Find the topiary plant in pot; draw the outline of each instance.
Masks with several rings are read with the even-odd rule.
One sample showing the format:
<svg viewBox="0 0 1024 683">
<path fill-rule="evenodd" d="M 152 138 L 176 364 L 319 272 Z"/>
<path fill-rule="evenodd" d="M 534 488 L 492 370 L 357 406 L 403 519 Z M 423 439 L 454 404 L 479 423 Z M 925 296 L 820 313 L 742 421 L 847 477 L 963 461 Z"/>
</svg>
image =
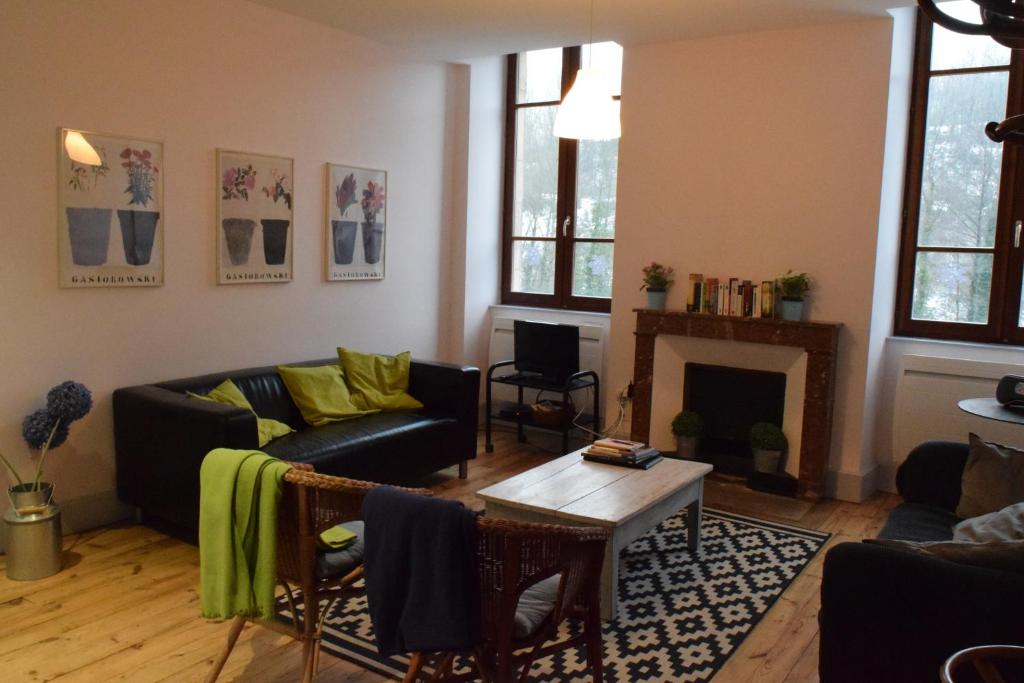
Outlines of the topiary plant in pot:
<svg viewBox="0 0 1024 683">
<path fill-rule="evenodd" d="M 810 277 L 806 272 L 796 273 L 791 270 L 777 280 L 777 288 L 781 295 L 782 303 L 782 320 L 799 321 L 803 319 L 804 299 L 812 287 L 812 282 Z"/>
<path fill-rule="evenodd" d="M 760 473 L 774 473 L 778 471 L 782 455 L 788 446 L 788 441 L 782 430 L 776 425 L 764 422 L 753 424 L 750 433 L 750 443 L 754 457 L 754 470 Z"/>
<path fill-rule="evenodd" d="M 671 427 L 673 433 L 677 438 L 677 456 L 684 459 L 695 459 L 697 442 L 703 431 L 704 421 L 700 415 L 691 411 L 682 411 L 676 415 L 672 422 Z"/>
</svg>

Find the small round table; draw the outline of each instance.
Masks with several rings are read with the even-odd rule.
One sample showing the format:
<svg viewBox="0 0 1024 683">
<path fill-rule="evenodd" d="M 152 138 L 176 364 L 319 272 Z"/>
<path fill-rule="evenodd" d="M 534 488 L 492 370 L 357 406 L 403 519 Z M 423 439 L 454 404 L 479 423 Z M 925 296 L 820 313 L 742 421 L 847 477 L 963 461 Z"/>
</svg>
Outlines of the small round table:
<svg viewBox="0 0 1024 683">
<path fill-rule="evenodd" d="M 981 417 L 993 420 L 1024 425 L 1024 412 L 1007 408 L 994 398 L 973 398 L 961 400 L 958 404 L 959 408 L 965 412 Z"/>
</svg>

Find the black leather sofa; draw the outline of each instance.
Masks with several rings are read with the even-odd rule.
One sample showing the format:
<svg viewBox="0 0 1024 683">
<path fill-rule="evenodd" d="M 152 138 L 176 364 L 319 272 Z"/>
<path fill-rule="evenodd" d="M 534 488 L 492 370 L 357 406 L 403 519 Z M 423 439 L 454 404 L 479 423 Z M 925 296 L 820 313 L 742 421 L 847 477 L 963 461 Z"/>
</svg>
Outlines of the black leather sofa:
<svg viewBox="0 0 1024 683">
<path fill-rule="evenodd" d="M 461 477 L 466 477 L 468 461 L 475 458 L 480 374 L 477 368 L 414 360 L 411 364 L 409 393 L 425 405 L 420 411 L 382 413 L 318 427 L 307 426 L 274 366 L 246 369 L 119 389 L 113 395 L 118 498 L 138 508 L 145 523 L 195 543 L 198 526 L 199 470 L 203 457 L 213 448 L 258 449 L 256 417 L 249 411 L 221 404 L 189 398 L 185 392 L 206 393 L 229 377 L 242 390 L 258 415 L 285 422 L 298 431 L 268 443 L 262 450 L 281 459 L 312 464 L 318 473 L 396 484 L 408 483 L 458 463 Z M 338 362 L 336 358 L 288 364 L 310 367 Z"/>
<path fill-rule="evenodd" d="M 819 671 L 821 683 L 935 683 L 941 664 L 954 653 L 967 647 L 989 644 L 1024 644 L 1024 575 L 956 563 L 877 544 L 842 543 L 826 554 L 821 592 Z M 961 478 L 968 454 L 968 444 L 929 441 L 913 450 L 898 471 L 897 489 L 905 501 L 891 512 L 878 538 L 924 541 L 951 540 L 953 526 L 961 520 L 954 514 L 960 498 Z"/>
</svg>

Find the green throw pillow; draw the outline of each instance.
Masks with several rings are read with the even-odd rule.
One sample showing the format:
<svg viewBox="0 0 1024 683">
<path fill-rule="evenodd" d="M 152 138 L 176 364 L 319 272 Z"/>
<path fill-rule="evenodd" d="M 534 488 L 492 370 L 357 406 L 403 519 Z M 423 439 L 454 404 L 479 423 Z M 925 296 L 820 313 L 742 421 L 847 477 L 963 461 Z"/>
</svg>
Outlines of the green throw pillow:
<svg viewBox="0 0 1024 683">
<path fill-rule="evenodd" d="M 253 407 L 242 392 L 229 378 L 223 382 L 207 394 L 202 395 L 187 391 L 189 397 L 228 405 L 249 410 L 255 414 Z M 268 418 L 257 417 L 257 422 L 259 446 L 263 447 L 272 440 L 296 431 L 288 425 L 279 421 Z"/>
<path fill-rule="evenodd" d="M 344 380 L 341 367 L 337 365 L 326 365 L 313 367 L 300 367 L 278 366 L 278 371 L 296 405 L 307 423 L 313 426 L 320 426 L 334 422 L 379 412 L 375 409 L 368 409 L 359 396 L 352 396 Z"/>
<path fill-rule="evenodd" d="M 349 387 L 353 393 L 361 396 L 366 406 L 384 411 L 415 410 L 423 407 L 422 403 L 407 393 L 408 388 L 411 357 L 410 352 L 404 352 L 392 357 L 355 352 L 342 348 L 337 348 Z"/>
</svg>

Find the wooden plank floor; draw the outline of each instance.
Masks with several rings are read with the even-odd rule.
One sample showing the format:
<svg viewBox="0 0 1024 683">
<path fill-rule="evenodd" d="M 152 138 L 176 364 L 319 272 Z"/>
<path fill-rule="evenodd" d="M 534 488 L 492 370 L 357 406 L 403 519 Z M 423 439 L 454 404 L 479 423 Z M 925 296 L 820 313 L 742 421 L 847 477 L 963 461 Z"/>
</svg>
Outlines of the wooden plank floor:
<svg viewBox="0 0 1024 683">
<path fill-rule="evenodd" d="M 35 582 L 12 582 L 0 573 L 0 679 L 8 683 L 27 681 L 202 681 L 226 636 L 226 622 L 206 622 L 198 616 L 198 549 L 141 526 L 125 524 L 66 538 L 66 567 L 59 575 Z M 716 677 L 716 683 L 748 682 L 804 683 L 817 680 L 817 618 L 822 561 L 820 554 L 777 602 Z M 811 504 L 752 492 L 734 480 L 716 479 L 708 483 L 704 502 L 708 506 L 831 532 L 835 543 L 874 535 L 898 498 L 882 493 L 861 505 L 832 501 Z M 475 491 L 551 459 L 551 453 L 518 443 L 503 433 L 496 438 L 496 451 L 471 462 L 469 480 L 459 480 L 454 469 L 432 476 L 428 482 L 441 495 L 480 509 Z M 247 625 L 224 671 L 221 681 L 297 681 L 300 649 L 296 641 L 261 627 Z M 319 682 L 375 683 L 386 679 L 328 655 L 322 656 Z"/>
</svg>

